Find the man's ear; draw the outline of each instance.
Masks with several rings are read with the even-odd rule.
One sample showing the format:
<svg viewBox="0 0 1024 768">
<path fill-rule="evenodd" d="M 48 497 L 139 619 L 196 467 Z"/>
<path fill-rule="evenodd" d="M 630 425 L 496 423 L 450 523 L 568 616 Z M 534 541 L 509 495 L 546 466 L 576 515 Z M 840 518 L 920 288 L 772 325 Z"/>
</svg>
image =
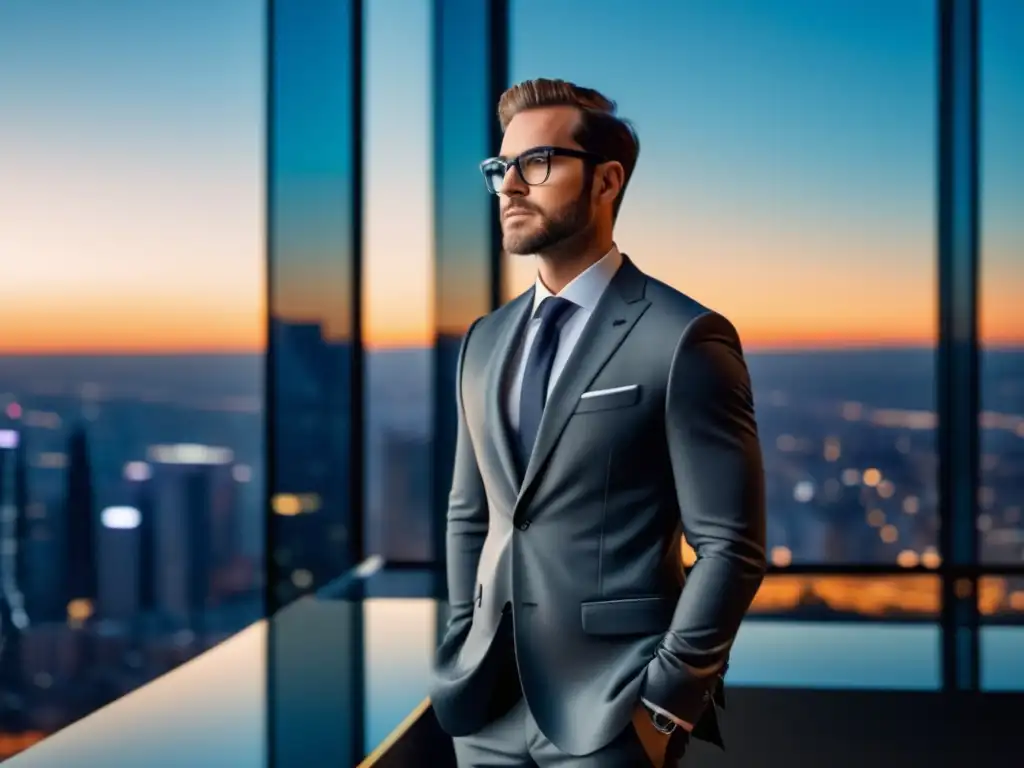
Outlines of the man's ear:
<svg viewBox="0 0 1024 768">
<path fill-rule="evenodd" d="M 616 161 L 610 161 L 598 166 L 599 181 L 594 187 L 598 200 L 604 202 L 613 202 L 619 195 L 624 185 L 625 173 L 622 164 Z"/>
</svg>

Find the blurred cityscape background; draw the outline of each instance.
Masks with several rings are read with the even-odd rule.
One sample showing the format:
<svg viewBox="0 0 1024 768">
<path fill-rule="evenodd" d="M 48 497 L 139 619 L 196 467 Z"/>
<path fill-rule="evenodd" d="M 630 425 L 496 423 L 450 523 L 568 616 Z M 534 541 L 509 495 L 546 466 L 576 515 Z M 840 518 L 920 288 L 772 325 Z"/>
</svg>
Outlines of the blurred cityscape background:
<svg viewBox="0 0 1024 768">
<path fill-rule="evenodd" d="M 339 0 L 297 2 L 278 17 L 268 69 L 265 4 L 238 0 L 51 3 L 11 0 L 0 5 L 0 628 L 0 757 L 17 751 L 202 652 L 265 615 L 267 594 L 276 606 L 324 586 L 366 554 L 426 566 L 437 561 L 438 452 L 443 453 L 443 365 L 468 322 L 532 282 L 531 260 L 506 260 L 496 283 L 489 271 L 489 205 L 474 165 L 437 152 L 438 138 L 484 156 L 491 148 L 490 110 L 468 70 L 489 56 L 487 35 L 469 33 L 482 3 L 453 1 L 445 38 L 464 46 L 435 51 L 438 18 L 431 0 L 368 1 L 360 20 Z M 645 270 L 731 317 L 746 341 L 768 478 L 770 575 L 749 621 L 768 643 L 799 646 L 798 635 L 839 628 L 848 643 L 935 662 L 930 673 L 893 662 L 878 685 L 937 688 L 941 558 L 936 428 L 937 271 L 936 266 L 936 3 L 769 0 L 756 5 L 704 0 L 642 8 L 606 0 L 510 1 L 507 81 L 555 75 L 601 89 L 635 122 L 644 148 L 620 218 L 617 243 Z M 978 611 L 1000 649 L 1024 642 L 1024 556 L 1024 143 L 1024 5 L 1013 0 L 981 0 L 981 474 L 977 491 L 978 561 L 991 572 L 978 581 Z M 405 600 L 380 608 L 366 632 L 401 655 L 400 633 L 429 656 L 432 614 Z M 740 684 L 842 685 L 844 670 L 774 672 L 740 660 Z M 1024 687 L 1011 653 L 988 652 L 982 628 L 982 679 L 989 688 Z M 352 63 L 346 45 L 361 22 L 363 66 Z M 370 728 L 386 732 L 401 711 L 386 708 Z M 359 283 L 353 281 L 353 231 L 361 233 Z M 348 87 L 359 79 L 364 107 L 354 112 Z M 268 78 L 276 84 L 273 120 L 266 117 Z"/>
</svg>

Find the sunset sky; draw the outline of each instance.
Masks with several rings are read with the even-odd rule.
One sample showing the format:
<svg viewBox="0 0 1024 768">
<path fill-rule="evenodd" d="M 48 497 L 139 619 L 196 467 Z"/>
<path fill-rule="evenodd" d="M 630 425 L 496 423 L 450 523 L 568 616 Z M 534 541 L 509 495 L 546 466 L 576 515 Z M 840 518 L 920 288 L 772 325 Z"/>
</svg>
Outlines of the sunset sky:
<svg viewBox="0 0 1024 768">
<path fill-rule="evenodd" d="M 924 0 L 819 3 L 814 0 L 711 1 L 665 4 L 642 15 L 614 0 L 513 0 L 511 79 L 546 75 L 571 79 L 607 92 L 637 127 L 644 148 L 621 217 L 616 240 L 643 269 L 731 316 L 750 347 L 935 343 L 935 2 Z M 258 350 L 265 336 L 262 4 L 227 0 L 131 3 L 99 0 L 62 6 L 10 0 L 0 5 L 0 227 L 0 353 Z M 426 344 L 432 336 L 430 1 L 367 3 L 364 326 L 371 347 Z M 1024 6 L 1011 0 L 983 2 L 983 332 L 992 344 L 1024 343 L 1024 309 L 1018 299 L 1024 276 L 1024 70 Z M 280 281 L 280 306 L 287 316 L 323 320 L 340 333 L 346 293 L 343 209 L 311 181 L 310 162 L 339 155 L 345 131 L 293 148 L 284 182 L 322 195 L 293 194 L 282 248 L 289 279 Z M 532 281 L 531 258 L 508 263 L 510 294 Z M 297 122 L 315 123 L 315 94 L 296 94 Z M 338 161 L 332 181 L 343 190 L 345 163 Z M 467 242 L 467 259 L 477 258 L 477 246 Z"/>
</svg>

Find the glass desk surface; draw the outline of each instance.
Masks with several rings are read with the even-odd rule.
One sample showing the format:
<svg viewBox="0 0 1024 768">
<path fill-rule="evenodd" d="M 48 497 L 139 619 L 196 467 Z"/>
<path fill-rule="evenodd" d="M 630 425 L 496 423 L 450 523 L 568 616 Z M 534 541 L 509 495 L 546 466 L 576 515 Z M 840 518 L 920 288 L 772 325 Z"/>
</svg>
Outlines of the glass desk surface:
<svg viewBox="0 0 1024 768">
<path fill-rule="evenodd" d="M 354 766 L 382 742 L 426 698 L 434 647 L 444 620 L 444 602 L 436 598 L 440 575 L 429 572 L 375 570 L 370 568 L 283 609 L 273 619 L 260 621 L 180 668 L 83 719 L 8 761 L 13 768 L 77 766 L 111 768 L 264 768 L 272 744 L 277 768 L 323 765 Z M 940 633 L 937 624 L 842 621 L 794 621 L 753 618 L 743 624 L 728 671 L 730 686 L 936 690 L 940 687 Z M 986 665 L 1003 689 L 1024 689 L 1024 673 L 1014 661 L 1012 647 L 1024 637 L 1024 627 L 1015 626 L 989 638 L 982 629 Z M 1001 636 L 1012 631 L 1014 643 Z"/>
</svg>

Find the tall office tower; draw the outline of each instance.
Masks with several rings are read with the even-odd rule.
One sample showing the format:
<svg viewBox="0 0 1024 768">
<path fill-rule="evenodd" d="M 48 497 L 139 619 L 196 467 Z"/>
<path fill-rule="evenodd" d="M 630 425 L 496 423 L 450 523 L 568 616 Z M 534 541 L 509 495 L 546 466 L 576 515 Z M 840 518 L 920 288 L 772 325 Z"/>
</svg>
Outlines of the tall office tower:
<svg viewBox="0 0 1024 768">
<path fill-rule="evenodd" d="M 27 517 L 28 512 L 27 461 L 24 434 L 13 430 L 4 430 L 0 437 L 0 519 L 2 523 L 0 530 L 2 565 L 0 572 L 0 589 L 7 596 L 13 619 L 20 629 L 28 623 L 25 608 L 25 596 L 27 592 L 29 529 Z"/>
<path fill-rule="evenodd" d="M 155 522 L 152 484 L 147 470 L 147 475 L 135 481 L 133 497 L 135 504 L 141 515 L 138 533 L 138 607 L 140 614 L 151 615 L 156 610 L 156 560 L 154 534 Z"/>
<path fill-rule="evenodd" d="M 9 730 L 21 730 L 25 728 L 23 655 L 24 633 L 28 623 L 24 607 L 26 545 L 27 479 L 24 454 L 25 448 L 21 433 L 13 430 L 4 430 L 0 437 L 0 530 L 0 550 L 3 560 L 0 572 L 0 721 Z"/>
<path fill-rule="evenodd" d="M 98 598 L 96 615 L 105 620 L 113 620 L 124 626 L 138 614 L 139 557 L 139 529 L 141 521 L 141 512 L 133 506 L 109 506 L 101 511 L 101 527 L 98 534 L 99 555 L 98 562 Z"/>
<path fill-rule="evenodd" d="M 64 593 L 69 620 L 84 621 L 91 617 L 96 604 L 98 588 L 96 533 L 96 522 L 94 506 L 94 493 L 87 437 L 83 427 L 77 425 L 70 435 L 67 452 L 68 464 L 66 479 L 64 534 Z"/>
<path fill-rule="evenodd" d="M 13 504 L 15 515 L 13 537 L 15 546 L 13 572 L 15 587 L 20 597 L 22 609 L 28 612 L 27 597 L 30 591 L 29 579 L 30 567 L 30 526 L 28 517 L 30 498 L 28 483 L 28 450 L 23 432 L 15 453 L 15 462 L 13 482 Z"/>
<path fill-rule="evenodd" d="M 196 445 L 153 446 L 150 450 L 156 574 L 155 595 L 158 612 L 172 621 L 193 628 L 201 628 L 205 612 L 221 598 L 216 587 L 215 577 L 232 556 L 230 532 L 233 528 L 235 482 L 232 476 L 232 452 L 227 449 Z"/>
<path fill-rule="evenodd" d="M 16 610 L 5 592 L 0 591 L 0 720 L 7 732 L 18 732 L 25 729 L 27 719 L 24 705 L 23 688 L 24 680 L 22 647 L 23 639 L 15 617 Z"/>
</svg>

